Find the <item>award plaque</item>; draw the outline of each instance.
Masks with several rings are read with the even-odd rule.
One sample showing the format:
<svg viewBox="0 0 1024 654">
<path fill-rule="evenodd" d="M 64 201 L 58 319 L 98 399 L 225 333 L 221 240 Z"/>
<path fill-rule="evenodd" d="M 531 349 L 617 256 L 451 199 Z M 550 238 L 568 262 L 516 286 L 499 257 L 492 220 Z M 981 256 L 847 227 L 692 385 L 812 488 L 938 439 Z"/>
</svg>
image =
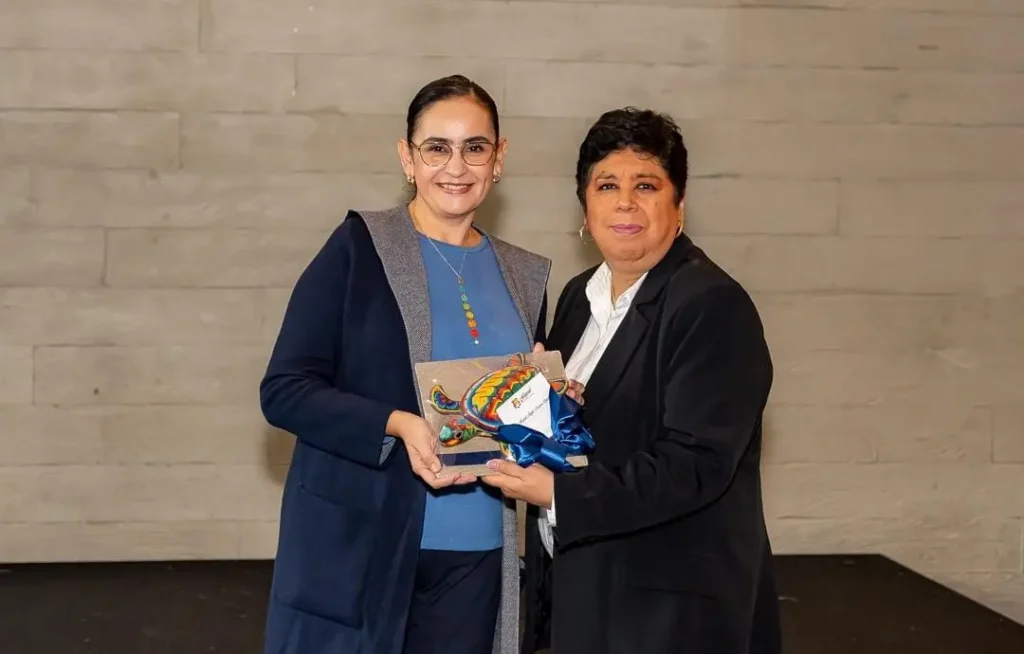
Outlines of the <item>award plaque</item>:
<svg viewBox="0 0 1024 654">
<path fill-rule="evenodd" d="M 556 352 L 517 353 L 507 357 L 488 357 L 419 363 L 414 368 L 424 417 L 437 435 L 436 451 L 444 468 L 480 476 L 492 473 L 486 464 L 490 459 L 501 458 L 524 465 L 540 463 L 558 471 L 570 470 L 587 465 L 586 453 L 593 449 L 592 438 L 576 417 L 580 406 L 565 394 L 568 386 L 560 353 Z"/>
</svg>

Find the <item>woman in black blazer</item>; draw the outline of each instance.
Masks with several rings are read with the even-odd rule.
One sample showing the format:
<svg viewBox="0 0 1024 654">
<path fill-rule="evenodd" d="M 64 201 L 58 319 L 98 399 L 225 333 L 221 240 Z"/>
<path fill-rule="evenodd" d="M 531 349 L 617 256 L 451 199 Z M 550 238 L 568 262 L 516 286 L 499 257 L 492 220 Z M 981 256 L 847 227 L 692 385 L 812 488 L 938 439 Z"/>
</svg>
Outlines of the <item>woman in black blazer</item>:
<svg viewBox="0 0 1024 654">
<path fill-rule="evenodd" d="M 561 351 L 569 377 L 585 384 L 582 417 L 597 443 L 587 468 L 557 475 L 538 465 L 527 468 L 495 462 L 501 474 L 482 478 L 511 496 L 540 508 L 538 529 L 531 527 L 528 548 L 528 586 L 536 589 L 550 559 L 551 650 L 557 654 L 776 654 L 782 650 L 771 553 L 763 512 L 760 473 L 762 416 L 772 383 L 773 367 L 757 310 L 745 290 L 683 234 L 684 199 L 688 170 L 687 152 L 677 126 L 666 116 L 630 108 L 606 113 L 592 127 L 580 148 L 576 176 L 578 196 L 585 211 L 585 224 L 605 261 L 568 282 L 558 301 L 546 349 Z M 548 593 L 527 598 L 529 654 L 538 616 L 543 616 Z"/>
</svg>

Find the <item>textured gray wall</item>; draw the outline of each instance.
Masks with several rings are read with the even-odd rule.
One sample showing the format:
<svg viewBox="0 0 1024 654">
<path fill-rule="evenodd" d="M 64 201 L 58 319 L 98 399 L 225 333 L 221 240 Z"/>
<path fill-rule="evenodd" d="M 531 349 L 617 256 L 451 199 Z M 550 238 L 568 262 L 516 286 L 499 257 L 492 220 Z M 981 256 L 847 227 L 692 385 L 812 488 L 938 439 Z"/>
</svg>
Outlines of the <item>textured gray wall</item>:
<svg viewBox="0 0 1024 654">
<path fill-rule="evenodd" d="M 441 74 L 463 71 L 489 88 L 499 101 L 510 146 L 507 175 L 486 209 L 486 223 L 514 242 L 557 258 L 551 292 L 594 257 L 575 237 L 579 216 L 570 179 L 580 136 L 599 111 L 631 102 L 672 112 L 691 145 L 694 178 L 688 202 L 691 235 L 754 292 L 768 325 L 778 372 L 771 410 L 765 489 L 773 539 L 779 552 L 882 551 L 1023 619 L 1022 520 L 1024 510 L 1024 153 L 1024 5 L 1018 0 L 716 0 L 587 2 L 198 0 L 5 0 L 0 31 L 0 560 L 271 556 L 282 473 L 290 440 L 263 427 L 255 392 L 291 283 L 347 207 L 389 205 L 403 192 L 395 150 L 405 104 L 422 83 Z"/>
</svg>

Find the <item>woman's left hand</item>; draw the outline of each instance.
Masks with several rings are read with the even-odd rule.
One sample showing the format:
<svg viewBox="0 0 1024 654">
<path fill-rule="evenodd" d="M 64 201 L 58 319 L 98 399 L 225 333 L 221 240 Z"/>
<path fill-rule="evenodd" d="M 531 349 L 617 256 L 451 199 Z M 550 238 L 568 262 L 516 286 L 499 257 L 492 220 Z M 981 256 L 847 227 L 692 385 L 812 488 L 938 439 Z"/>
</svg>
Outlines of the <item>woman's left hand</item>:
<svg viewBox="0 0 1024 654">
<path fill-rule="evenodd" d="M 584 405 L 584 395 L 585 387 L 581 382 L 574 380 L 569 380 L 566 395 L 571 398 L 579 404 Z"/>
<path fill-rule="evenodd" d="M 585 386 L 580 382 L 576 380 L 569 380 L 566 394 L 580 405 L 584 403 L 584 397 Z M 545 346 L 541 343 L 536 343 L 533 349 L 533 353 L 541 353 L 545 351 Z"/>
<path fill-rule="evenodd" d="M 513 462 L 500 460 L 492 460 L 486 464 L 495 474 L 480 476 L 480 481 L 494 487 L 499 488 L 506 497 L 523 501 L 544 508 L 550 508 L 554 489 L 554 475 L 551 471 L 540 464 L 533 464 L 524 468 Z"/>
</svg>

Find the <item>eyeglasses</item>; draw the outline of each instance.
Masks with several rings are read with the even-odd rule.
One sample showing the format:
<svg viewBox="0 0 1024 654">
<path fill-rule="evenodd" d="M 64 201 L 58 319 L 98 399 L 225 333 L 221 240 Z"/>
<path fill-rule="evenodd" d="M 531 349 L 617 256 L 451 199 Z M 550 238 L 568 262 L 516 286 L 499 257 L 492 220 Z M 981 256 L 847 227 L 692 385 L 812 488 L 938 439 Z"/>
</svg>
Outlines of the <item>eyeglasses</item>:
<svg viewBox="0 0 1024 654">
<path fill-rule="evenodd" d="M 445 165 L 450 161 L 454 150 L 451 144 L 441 141 L 430 141 L 420 144 L 410 143 L 418 150 L 423 161 L 427 165 L 433 167 L 440 167 Z M 465 163 L 472 166 L 480 166 L 489 164 L 495 152 L 495 144 L 485 140 L 475 140 L 461 144 L 458 148 Z"/>
</svg>

